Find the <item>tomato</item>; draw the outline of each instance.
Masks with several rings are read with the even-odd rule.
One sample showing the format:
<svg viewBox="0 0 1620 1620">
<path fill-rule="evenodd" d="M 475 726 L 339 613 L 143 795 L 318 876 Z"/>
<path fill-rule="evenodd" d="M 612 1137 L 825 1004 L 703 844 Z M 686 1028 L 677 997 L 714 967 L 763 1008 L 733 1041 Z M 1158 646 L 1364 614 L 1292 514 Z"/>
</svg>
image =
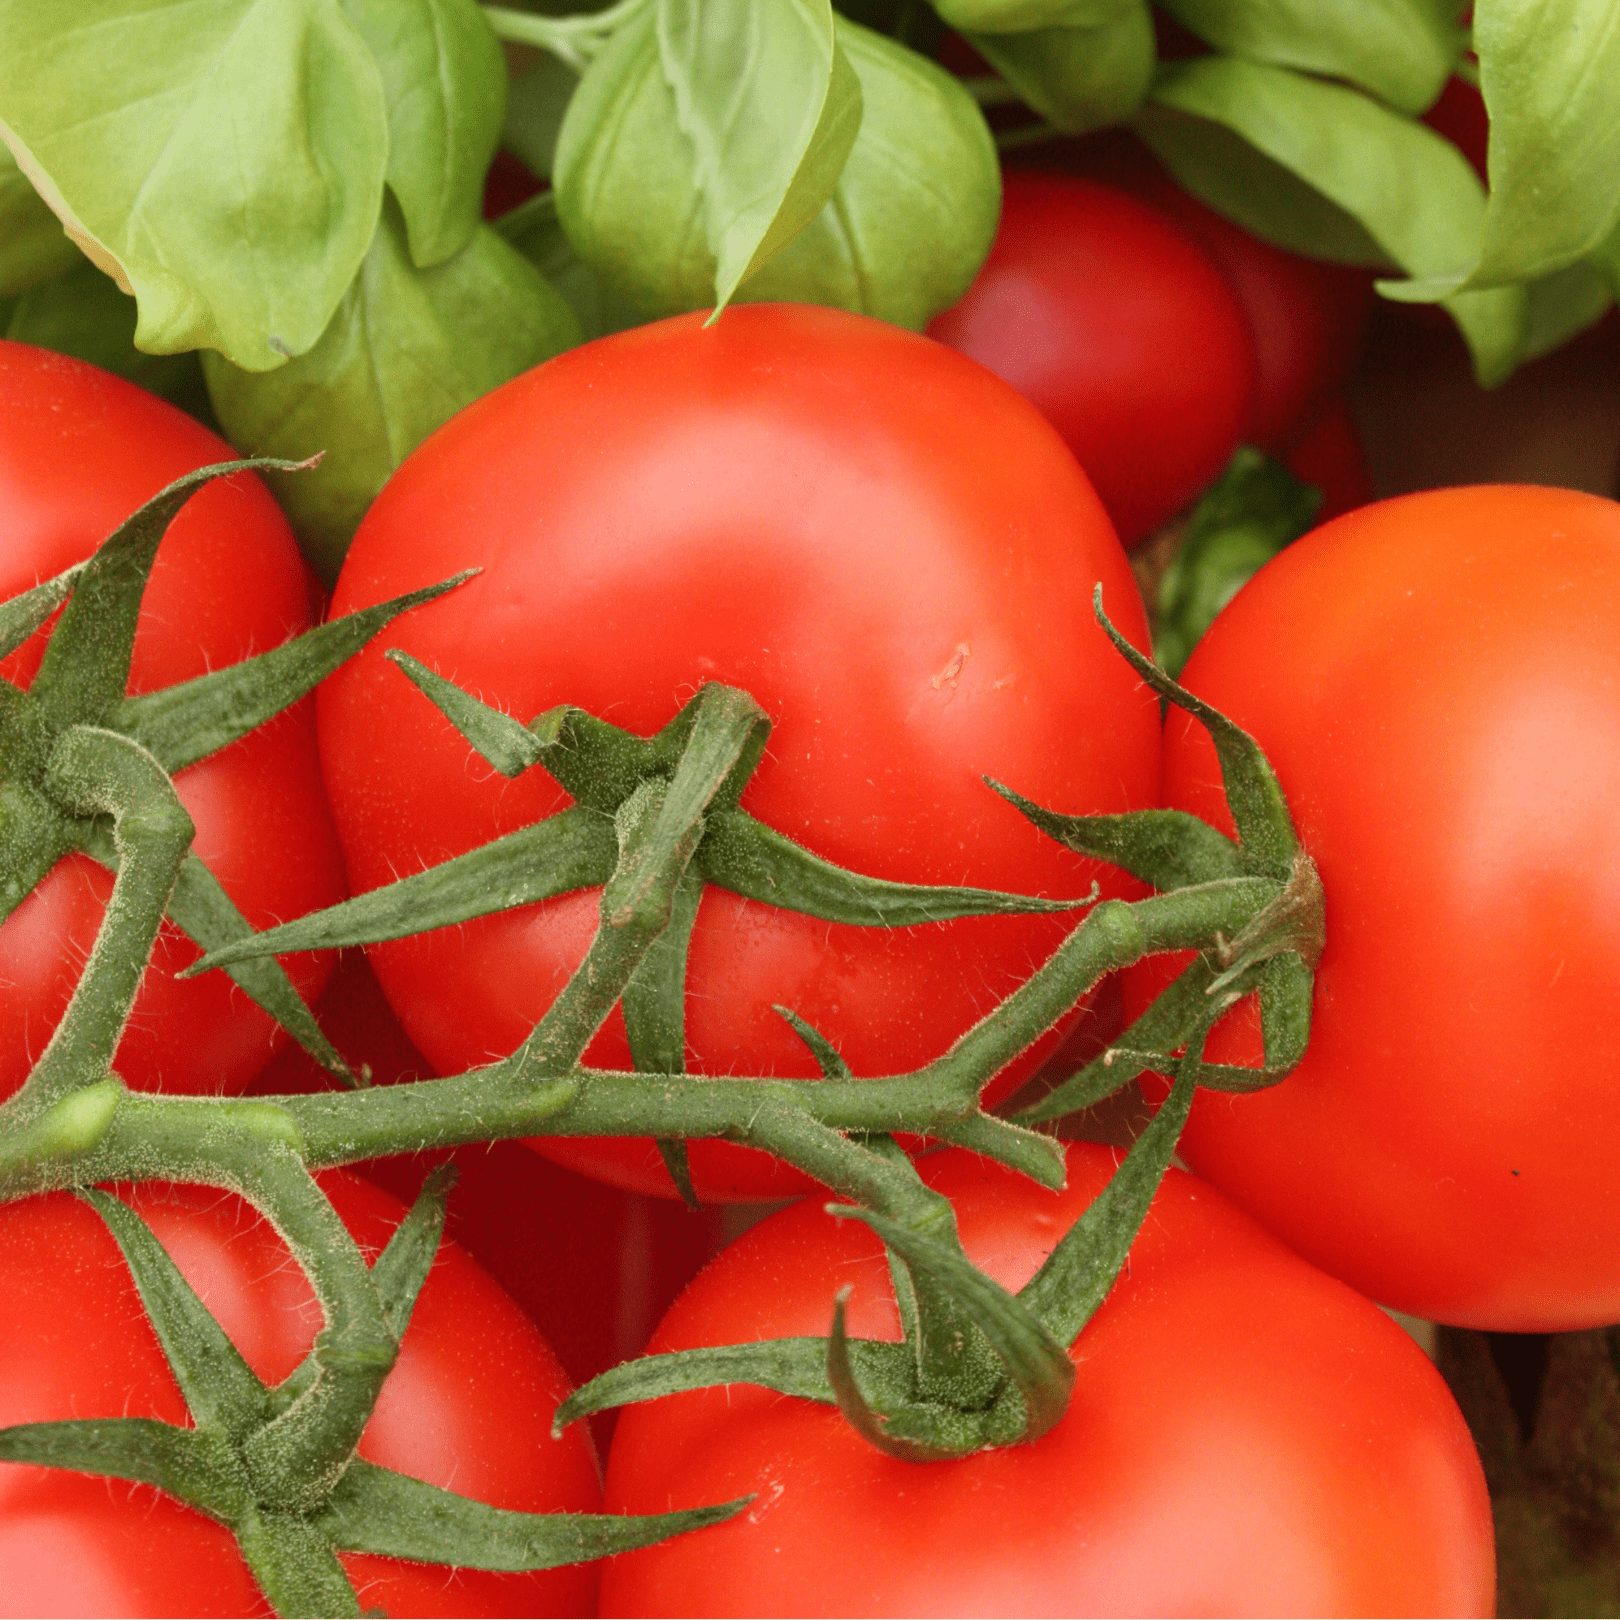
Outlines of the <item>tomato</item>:
<svg viewBox="0 0 1620 1620">
<path fill-rule="evenodd" d="M 175 408 L 88 364 L 26 346 L 0 341 L 0 507 L 7 517 L 0 547 L 0 600 L 85 559 L 118 524 L 171 480 L 199 466 L 236 458 L 229 446 Z M 194 495 L 161 543 L 141 612 L 128 689 L 132 695 L 186 681 L 282 643 L 311 625 L 304 571 L 290 529 L 266 489 L 251 475 L 239 475 Z M 178 773 L 175 788 L 197 826 L 194 848 L 250 922 L 261 928 L 344 897 L 342 862 L 318 769 L 312 705 L 305 702 L 229 748 Z M 222 973 L 180 983 L 173 975 L 200 954 L 187 938 L 165 923 L 115 1063 L 131 1086 L 179 1091 L 238 1091 L 268 1061 L 282 1034 Z M 113 877 L 87 856 L 64 858 L 0 926 L 0 1097 L 19 1087 L 59 1021 L 100 923 Z M 3 677 L 26 686 L 40 665 L 49 625 L 0 664 Z M 294 984 L 312 1000 L 331 973 L 328 958 L 303 956 L 285 961 Z"/>
<path fill-rule="evenodd" d="M 1167 217 L 1193 241 L 1224 276 L 1247 321 L 1255 349 L 1255 383 L 1243 438 L 1277 456 L 1288 452 L 1312 426 L 1352 368 L 1361 348 L 1373 300 L 1372 278 L 1367 271 L 1305 259 L 1255 237 L 1183 190 L 1137 138 L 1121 130 L 1033 147 L 1026 160 L 1080 175 L 1126 192 Z"/>
<path fill-rule="evenodd" d="M 546 186 L 514 154 L 501 148 L 495 154 L 486 178 L 482 203 L 483 217 L 488 220 L 496 219 L 543 190 Z"/>
<path fill-rule="evenodd" d="M 1436 1370 L 1397 1326 L 1350 1290 L 1307 1265 L 1193 1176 L 1171 1170 L 1132 1249 L 1127 1269 L 1073 1348 L 1079 1376 L 1067 1416 L 1039 1442 L 920 1466 L 872 1450 L 832 1408 L 741 1385 L 666 1398 L 623 1412 L 608 1465 L 607 1500 L 617 1510 L 757 1493 L 753 1509 L 703 1540 L 624 1555 L 603 1570 L 603 1614 L 1493 1614 L 1493 1536 L 1485 1483 L 1468 1429 Z M 808 1199 L 752 1230 L 705 1271 L 669 1313 L 652 1342 L 661 1351 L 828 1331 L 835 1291 L 849 1285 L 852 1334 L 898 1339 L 898 1319 L 881 1247 L 857 1222 L 837 1223 Z M 967 1255 L 1009 1288 L 1021 1286 L 1103 1186 L 1118 1157 L 1106 1147 L 1073 1144 L 1066 1191 L 1053 1194 L 991 1163 L 955 1152 L 926 1160 L 927 1179 L 954 1199 Z"/>
<path fill-rule="evenodd" d="M 668 1304 L 720 1246 L 726 1213 L 715 1206 L 695 1213 L 674 1201 L 631 1193 L 585 1178 L 532 1153 L 521 1143 L 505 1141 L 369 1161 L 355 1169 L 401 1199 L 412 1199 L 432 1165 L 454 1157 L 459 1174 L 445 1229 L 533 1319 L 576 1384 L 641 1351 Z M 368 1065 L 374 1085 L 430 1077 L 433 1069 L 408 1040 L 361 950 L 345 950 L 316 1012 L 322 1028 L 351 1066 Z M 299 1048 L 289 1042 L 249 1089 L 264 1095 L 331 1089 L 338 1083 Z M 611 1412 L 592 1420 L 599 1439 L 611 1433 Z"/>
<path fill-rule="evenodd" d="M 568 1382 L 538 1331 L 465 1253 L 447 1243 L 430 1274 L 358 1454 L 372 1462 L 504 1508 L 525 1511 L 597 1511 L 600 1496 L 594 1456 L 583 1434 L 550 1440 L 549 1419 Z M 0 1425 L 65 1418 L 142 1416 L 186 1424 L 188 1413 L 114 1241 L 93 1210 L 64 1193 L 7 1205 L 0 1213 Z M 228 1529 L 150 1488 L 32 1467 L 0 1466 L 0 1612 L 9 1615 L 269 1615 Z M 279 1382 L 304 1358 L 321 1323 L 312 1290 L 271 1227 L 234 1197 L 210 1189 L 148 1185 L 133 1201 L 260 1378 Z M 592 1612 L 597 1574 L 590 1565 L 525 1575 L 455 1570 L 345 1552 L 339 1555 L 366 1606 L 395 1615 L 578 1614 Z M 335 1172 L 321 1182 L 368 1255 L 380 1251 L 405 1208 L 359 1178 Z"/>
<path fill-rule="evenodd" d="M 1342 397 L 1335 397 L 1289 452 L 1285 463 L 1295 476 L 1323 490 L 1323 502 L 1315 518 L 1318 525 L 1368 503 L 1373 497 L 1371 476 L 1362 442 L 1354 420 Z"/>
<path fill-rule="evenodd" d="M 1247 324 L 1224 279 L 1194 243 L 1160 214 L 1118 191 L 1067 176 L 1008 170 L 999 232 L 986 264 L 962 301 L 931 323 L 929 333 L 1000 374 L 1041 408 L 1085 468 L 1123 540 L 1132 545 L 1188 503 L 1221 471 L 1246 430 L 1255 376 L 1255 352 Z"/>
<path fill-rule="evenodd" d="M 1620 995 L 1620 745 L 1620 505 L 1570 490 L 1501 486 L 1427 492 L 1360 509 L 1294 543 L 1242 589 L 1199 644 L 1185 670 L 1185 684 L 1252 732 L 1269 755 L 1326 889 L 1326 928 L 1309 1049 L 1291 1078 L 1257 1095 L 1200 1094 L 1183 1140 L 1182 1155 L 1307 1257 L 1373 1297 L 1427 1319 L 1511 1332 L 1567 1330 L 1620 1320 L 1620 1114 L 1614 1103 L 1620 1044 L 1610 1013 Z M 1225 824 L 1215 759 L 1202 733 L 1173 714 L 1166 731 L 1165 801 Z M 1252 1006 L 1218 1027 L 1208 1050 L 1215 1060 L 1254 1062 L 1260 1051 Z M 1135 1005 L 1170 970 L 1133 970 Z"/>
<path fill-rule="evenodd" d="M 1475 170 L 1480 180 L 1488 183 L 1487 154 L 1489 131 L 1489 116 L 1480 90 L 1460 77 L 1455 76 L 1448 80 L 1439 98 L 1423 116 L 1423 122 L 1457 146 Z"/>
<path fill-rule="evenodd" d="M 1145 625 L 1127 562 L 1084 476 L 1052 431 L 1016 393 L 948 349 L 886 325 L 828 309 L 763 304 L 659 323 L 571 350 L 480 400 L 428 440 L 397 472 L 359 530 L 333 601 L 341 612 L 475 565 L 481 576 L 397 624 L 387 640 L 525 719 L 565 700 L 645 735 L 666 723 L 705 679 L 750 690 L 776 723 L 742 807 L 829 860 L 891 880 L 977 884 L 1035 894 L 1083 895 L 1097 869 L 1043 838 L 979 780 L 983 771 L 1064 810 L 1122 810 L 1152 803 L 1158 777 L 1156 707 L 1095 626 L 1089 601 L 1096 582 L 1127 633 L 1145 645 Z M 816 1076 L 815 1062 L 771 1006 L 787 1004 L 839 1045 L 857 1075 L 907 1070 L 934 1057 L 1045 958 L 1073 921 L 1063 916 L 982 918 L 888 933 L 815 921 L 708 889 L 688 956 L 687 1048 L 696 1072 Z M 540 770 L 508 783 L 485 767 L 376 646 L 324 684 L 319 707 L 323 764 L 353 883 L 361 890 L 458 854 L 567 803 Z M 598 893 L 588 891 L 374 949 L 375 971 L 411 1038 L 442 1073 L 487 1061 L 524 1039 L 583 954 L 597 920 Z M 796 1173 L 729 1143 L 693 1144 L 694 1178 L 707 1197 L 771 1197 L 807 1184 Z M 547 1152 L 635 1190 L 673 1191 L 652 1144 L 553 1142 Z M 615 1012 L 586 1055 L 596 1065 L 630 1066 L 623 1021 Z M 1005 1090 L 1031 1070 L 1040 1051 L 1000 1077 Z"/>
</svg>

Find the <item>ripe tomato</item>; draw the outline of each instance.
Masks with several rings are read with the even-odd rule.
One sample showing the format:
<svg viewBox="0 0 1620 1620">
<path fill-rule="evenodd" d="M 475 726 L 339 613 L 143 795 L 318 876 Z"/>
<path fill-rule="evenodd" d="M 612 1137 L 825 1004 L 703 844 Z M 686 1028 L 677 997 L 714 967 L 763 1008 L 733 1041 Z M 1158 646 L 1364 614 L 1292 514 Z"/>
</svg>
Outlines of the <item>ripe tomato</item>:
<svg viewBox="0 0 1620 1620">
<path fill-rule="evenodd" d="M 1038 405 L 1085 468 L 1125 544 L 1133 544 L 1184 506 L 1219 474 L 1246 431 L 1255 377 L 1255 352 L 1247 324 L 1224 279 L 1194 243 L 1159 213 L 1117 191 L 1073 177 L 1009 170 L 1005 176 L 1001 225 L 987 262 L 964 298 L 930 325 L 930 334 L 990 368 Z"/>
<path fill-rule="evenodd" d="M 358 532 L 333 603 L 342 612 L 473 565 L 481 576 L 398 624 L 389 639 L 442 673 L 525 719 L 563 700 L 649 735 L 709 678 L 749 689 L 777 724 L 742 806 L 827 859 L 892 880 L 978 884 L 1030 893 L 1084 894 L 1095 869 L 1039 835 L 979 781 L 985 771 L 1061 809 L 1119 810 L 1151 804 L 1158 780 L 1156 710 L 1090 616 L 1094 584 L 1139 643 L 1146 632 L 1127 562 L 1080 470 L 1039 415 L 1010 389 L 943 347 L 877 322 L 827 309 L 762 304 L 655 324 L 568 352 L 480 400 L 433 436 L 399 469 Z M 1073 923 L 1062 916 L 985 918 L 888 933 L 818 922 L 709 889 L 701 904 L 689 957 L 687 1050 L 697 1071 L 816 1075 L 814 1060 L 770 1006 L 787 1004 L 838 1044 L 857 1075 L 907 1070 L 936 1055 L 1039 964 Z M 321 745 L 334 812 L 358 890 L 460 853 L 567 803 L 539 770 L 509 783 L 484 766 L 376 647 L 337 673 L 320 692 Z M 596 891 L 376 948 L 372 962 L 409 1035 L 442 1073 L 490 1060 L 525 1037 L 584 953 L 597 917 Z M 764 1156 L 720 1143 L 695 1143 L 691 1158 L 700 1194 L 767 1198 L 806 1184 Z M 652 1145 L 555 1142 L 546 1151 L 636 1190 L 673 1191 Z M 622 1020 L 616 1013 L 587 1053 L 593 1063 L 630 1066 Z"/>
<path fill-rule="evenodd" d="M 1342 397 L 1335 397 L 1289 451 L 1285 463 L 1295 476 L 1322 489 L 1324 499 L 1315 519 L 1319 525 L 1368 503 L 1373 497 L 1372 481 L 1364 448 L 1354 421 Z"/>
<path fill-rule="evenodd" d="M 1164 215 L 1193 240 L 1225 278 L 1246 319 L 1255 348 L 1256 371 L 1244 440 L 1280 456 L 1300 441 L 1348 375 L 1360 350 L 1373 300 L 1372 278 L 1367 271 L 1305 259 L 1255 237 L 1181 189 L 1140 140 L 1125 131 L 1110 131 L 1032 148 L 1023 160 L 1088 178 L 1126 192 Z"/>
<path fill-rule="evenodd" d="M 1489 116 L 1479 88 L 1456 76 L 1450 78 L 1437 101 L 1423 116 L 1423 122 L 1457 146 L 1475 170 L 1482 182 L 1488 182 L 1487 155 L 1489 132 Z"/>
<path fill-rule="evenodd" d="M 230 447 L 174 407 L 88 364 L 19 344 L 0 341 L 0 508 L 7 514 L 0 546 L 0 600 L 84 560 L 119 523 L 171 480 L 198 467 L 236 457 Z M 285 642 L 311 625 L 303 566 L 285 519 L 258 479 L 242 474 L 197 493 L 176 519 L 159 549 L 141 612 L 128 690 L 133 695 L 185 681 Z M 318 770 L 312 705 L 302 703 L 230 748 L 179 773 L 175 787 L 197 826 L 194 848 L 251 923 L 261 928 L 344 897 L 342 862 Z M 179 1091 L 239 1091 L 268 1061 L 282 1034 L 222 973 L 180 983 L 173 975 L 200 954 L 179 931 L 165 924 L 115 1063 L 131 1086 Z M 0 927 L 0 1098 L 18 1088 L 59 1022 L 100 922 L 113 877 L 88 857 L 76 854 L 61 861 Z M 39 668 L 49 625 L 0 664 L 3 677 L 26 686 Z M 296 987 L 312 1001 L 331 971 L 328 958 L 303 956 L 285 961 Z"/>
<path fill-rule="evenodd" d="M 1620 1115 L 1614 1107 L 1620 1040 L 1609 1013 L 1620 994 L 1620 747 L 1620 505 L 1573 491 L 1501 486 L 1428 492 L 1362 508 L 1294 543 L 1242 589 L 1199 644 L 1185 670 L 1186 685 L 1253 732 L 1272 761 L 1326 889 L 1326 933 L 1308 1053 L 1291 1078 L 1257 1095 L 1200 1094 L 1181 1153 L 1308 1258 L 1381 1301 L 1429 1319 L 1504 1331 L 1566 1330 L 1620 1320 Z M 1217 766 L 1202 732 L 1173 714 L 1166 731 L 1165 802 L 1225 823 Z M 1215 1060 L 1253 1062 L 1260 1054 L 1252 1007 L 1219 1026 L 1208 1050 Z M 1146 964 L 1131 975 L 1137 1005 L 1168 970 Z"/>
<path fill-rule="evenodd" d="M 603 1570 L 603 1614 L 1489 1614 L 1495 1611 L 1491 1506 L 1472 1439 L 1438 1372 L 1395 1324 L 1349 1289 L 1312 1269 L 1198 1179 L 1171 1170 L 1132 1249 L 1128 1269 L 1072 1349 L 1079 1375 L 1067 1416 L 1037 1443 L 921 1466 L 870 1449 L 833 1409 L 740 1385 L 630 1406 L 621 1417 L 608 1467 L 608 1503 L 629 1510 L 757 1493 L 753 1510 L 695 1542 L 628 1554 Z M 652 1341 L 656 1351 L 828 1332 L 834 1292 L 851 1284 L 850 1332 L 894 1340 L 899 1326 L 882 1249 L 857 1222 L 837 1223 L 808 1199 L 755 1228 L 716 1260 L 676 1304 Z M 1069 1187 L 1056 1195 L 989 1163 L 957 1152 L 925 1160 L 928 1180 L 954 1199 L 967 1255 L 1008 1287 L 1020 1287 L 1103 1186 L 1117 1159 L 1110 1149 L 1079 1143 L 1069 1148 Z"/>
<path fill-rule="evenodd" d="M 523 1511 L 597 1511 L 600 1495 L 594 1456 L 583 1434 L 550 1440 L 549 1419 L 568 1382 L 538 1331 L 466 1254 L 447 1243 L 422 1291 L 396 1362 L 358 1452 L 372 1462 L 504 1508 Z M 0 1424 L 66 1418 L 142 1416 L 186 1424 L 187 1410 L 112 1238 L 94 1211 L 67 1194 L 14 1202 L 0 1211 Z M 228 1529 L 153 1489 L 9 1463 L 0 1468 L 0 1612 L 9 1615 L 269 1615 Z M 232 1196 L 209 1189 L 147 1185 L 133 1201 L 260 1379 L 279 1382 L 304 1358 L 321 1323 L 312 1290 L 270 1225 Z M 339 1555 L 366 1606 L 395 1615 L 581 1614 L 592 1611 L 597 1571 L 584 1565 L 527 1575 L 455 1570 L 345 1552 Z M 321 1182 L 368 1255 L 381 1251 L 405 1207 L 357 1177 L 335 1172 Z"/>
</svg>

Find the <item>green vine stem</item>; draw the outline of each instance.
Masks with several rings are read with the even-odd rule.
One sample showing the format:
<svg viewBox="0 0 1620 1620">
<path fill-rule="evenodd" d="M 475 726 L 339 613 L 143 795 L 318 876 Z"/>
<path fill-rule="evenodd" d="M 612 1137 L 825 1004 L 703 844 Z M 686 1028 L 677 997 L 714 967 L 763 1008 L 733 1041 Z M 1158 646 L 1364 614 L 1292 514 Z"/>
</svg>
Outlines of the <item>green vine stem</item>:
<svg viewBox="0 0 1620 1620">
<path fill-rule="evenodd" d="M 247 1439 L 242 1450 L 260 1505 L 290 1514 L 304 1513 L 328 1496 L 348 1465 L 399 1350 L 363 1254 L 291 1143 L 272 1138 L 261 1151 L 252 1152 L 235 1185 L 272 1223 L 311 1282 L 324 1318 L 313 1355 L 315 1376 L 286 1410 Z"/>
<path fill-rule="evenodd" d="M 670 923 L 680 883 L 703 835 L 704 813 L 769 722 L 747 694 L 712 684 L 700 696 L 691 736 L 670 783 L 649 777 L 619 807 L 614 817 L 620 852 L 615 871 L 602 891 L 599 926 L 584 960 L 526 1041 L 505 1062 L 518 1084 L 570 1071 L 625 990 L 640 963 Z"/>
<path fill-rule="evenodd" d="M 0 1130 L 37 1121 L 72 1091 L 104 1080 L 127 1022 L 157 933 L 195 830 L 162 766 L 142 747 L 124 735 L 79 724 L 62 732 L 49 756 L 44 785 L 65 811 L 79 817 L 110 814 L 121 863 L 103 922 L 66 1012 L 22 1089 L 0 1111 Z"/>
<path fill-rule="evenodd" d="M 651 0 L 620 0 L 599 12 L 558 17 L 551 17 L 494 5 L 482 5 L 482 11 L 494 34 L 503 41 L 535 47 L 552 53 L 578 73 L 582 73 L 618 28 L 647 7 Z"/>
<path fill-rule="evenodd" d="M 982 1085 L 1106 973 L 1156 951 L 1213 949 L 1216 937 L 1236 934 L 1282 890 L 1273 879 L 1244 878 L 1096 908 L 1025 985 L 938 1059 L 906 1075 L 854 1080 L 642 1074 L 576 1067 L 564 1074 L 540 1075 L 519 1055 L 459 1075 L 355 1092 L 248 1099 L 196 1098 L 125 1092 L 100 1144 L 73 1161 L 45 1159 L 0 1174 L 0 1198 L 91 1180 L 174 1176 L 181 1167 L 195 1165 L 238 1128 L 237 1120 L 273 1110 L 300 1139 L 305 1160 L 313 1169 L 440 1146 L 539 1134 L 716 1137 L 743 1141 L 767 1105 L 782 1105 L 836 1131 L 929 1133 L 936 1124 L 951 1126 L 973 1115 Z M 584 1019 L 569 1014 L 570 1039 L 580 1046 Z"/>
</svg>

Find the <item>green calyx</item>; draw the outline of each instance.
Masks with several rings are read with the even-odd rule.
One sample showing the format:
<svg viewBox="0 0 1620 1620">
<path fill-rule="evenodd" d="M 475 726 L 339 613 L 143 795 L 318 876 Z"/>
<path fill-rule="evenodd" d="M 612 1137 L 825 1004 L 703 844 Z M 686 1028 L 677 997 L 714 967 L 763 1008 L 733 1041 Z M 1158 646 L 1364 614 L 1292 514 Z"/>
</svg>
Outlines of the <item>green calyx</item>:
<svg viewBox="0 0 1620 1620">
<path fill-rule="evenodd" d="M 1313 975 L 1323 944 L 1323 892 L 1313 864 L 1300 847 L 1275 777 L 1255 742 L 1131 650 L 1104 617 L 1098 597 L 1098 619 L 1155 690 L 1200 718 L 1216 742 L 1239 835 L 1237 843 L 1191 817 L 1167 810 L 1098 818 L 1056 816 L 991 783 L 1046 833 L 1082 853 L 1104 856 L 1167 892 L 1159 900 L 1098 907 L 1045 968 L 957 1047 L 996 1046 L 997 1026 L 1014 1023 L 1019 1001 L 1040 999 L 1041 979 L 1091 932 L 1115 936 L 1120 965 L 1170 941 L 1188 922 L 1174 902 L 1191 902 L 1192 931 L 1203 930 L 1198 958 L 1112 1048 L 1022 1116 L 1029 1123 L 1088 1106 L 1153 1066 L 1176 1075 L 1170 1096 L 1105 1190 L 1016 1297 L 976 1270 L 963 1255 L 949 1211 L 885 1136 L 860 1144 L 869 1158 L 862 1208 L 832 1205 L 828 1212 L 866 1222 L 885 1243 L 904 1332 L 900 1345 L 847 1337 L 844 1294 L 835 1301 L 829 1337 L 728 1346 L 646 1358 L 614 1369 L 577 1392 L 557 1413 L 558 1427 L 607 1406 L 724 1383 L 747 1382 L 835 1405 L 868 1442 L 904 1460 L 922 1462 L 1039 1438 L 1062 1417 L 1076 1372 L 1066 1352 L 1111 1287 L 1172 1156 L 1198 1083 L 1248 1090 L 1277 1082 L 1298 1062 L 1308 1039 Z M 1260 993 L 1267 1062 L 1260 1071 L 1205 1064 L 1203 1050 L 1210 1029 L 1233 1004 L 1256 989 Z M 856 1178 L 847 1136 L 839 1151 L 784 1122 L 770 1146 L 837 1188 Z M 825 1038 L 789 1015 L 831 1081 L 848 1079 L 848 1071 Z M 1229 931 L 1215 919 L 1233 901 L 1243 923 Z M 984 1079 L 1000 1065 L 987 1061 L 972 1066 Z"/>
<path fill-rule="evenodd" d="M 1321 489 L 1299 481 L 1282 463 L 1247 445 L 1238 448 L 1221 476 L 1198 503 L 1175 556 L 1160 581 L 1154 604 L 1156 658 L 1172 676 L 1179 674 L 1193 648 L 1229 600 L 1266 562 L 1312 527 L 1324 499 Z"/>
<path fill-rule="evenodd" d="M 529 1514 L 500 1510 L 358 1459 L 353 1451 L 392 1362 L 441 1239 L 450 1174 L 435 1174 L 370 1269 L 351 1244 L 324 1234 L 320 1275 L 341 1299 L 323 1299 L 328 1321 L 310 1354 L 280 1386 L 267 1386 L 253 1373 L 140 1217 L 122 1201 L 91 1187 L 80 1193 L 104 1219 L 121 1250 L 194 1421 L 186 1428 L 148 1419 L 91 1419 L 20 1425 L 0 1431 L 0 1460 L 90 1472 L 152 1485 L 229 1527 L 267 1598 L 281 1615 L 359 1615 L 361 1606 L 336 1554 L 351 1551 L 487 1570 L 538 1570 L 624 1551 L 729 1518 L 746 1502 L 642 1518 L 589 1514 Z M 276 1199 L 279 1221 L 300 1206 L 316 1227 L 337 1217 L 307 1173 L 292 1159 Z M 333 1271 L 348 1271 L 348 1284 L 334 1287 Z M 307 1184 L 301 1199 L 290 1184 L 299 1177 Z"/>
<path fill-rule="evenodd" d="M 0 1112 L 20 1126 L 39 1119 L 74 1089 L 98 1085 L 107 1075 L 158 928 L 165 916 L 207 950 L 253 932 L 209 871 L 190 851 L 193 828 L 173 789 L 172 774 L 234 742 L 299 699 L 400 612 L 452 588 L 456 580 L 326 625 L 270 652 L 188 682 L 134 698 L 125 696 L 141 602 L 161 538 L 189 497 L 214 478 L 265 466 L 296 472 L 302 464 L 243 460 L 202 468 L 175 481 L 119 526 L 88 561 L 0 605 L 0 657 L 15 651 L 60 608 L 61 614 L 28 690 L 0 682 L 0 922 L 66 853 L 81 850 L 117 874 L 105 921 L 64 1019 L 25 1086 Z M 328 1068 L 352 1079 L 278 964 L 268 958 L 232 971 L 236 982 Z"/>
</svg>

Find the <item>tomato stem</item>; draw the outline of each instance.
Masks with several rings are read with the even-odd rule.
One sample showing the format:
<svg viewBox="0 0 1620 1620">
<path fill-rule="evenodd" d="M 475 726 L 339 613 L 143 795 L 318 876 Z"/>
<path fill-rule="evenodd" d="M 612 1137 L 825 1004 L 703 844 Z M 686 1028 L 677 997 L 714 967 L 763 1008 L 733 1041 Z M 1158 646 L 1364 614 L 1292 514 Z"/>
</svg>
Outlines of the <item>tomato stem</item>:
<svg viewBox="0 0 1620 1620">
<path fill-rule="evenodd" d="M 44 785 L 67 816 L 111 815 L 121 862 L 104 920 L 65 1013 L 21 1090 L 0 1111 L 0 1123 L 28 1124 L 57 1105 L 70 1091 L 102 1081 L 108 1073 L 194 830 L 167 774 L 145 749 L 118 733 L 76 724 L 62 732 L 49 756 Z"/>
</svg>

